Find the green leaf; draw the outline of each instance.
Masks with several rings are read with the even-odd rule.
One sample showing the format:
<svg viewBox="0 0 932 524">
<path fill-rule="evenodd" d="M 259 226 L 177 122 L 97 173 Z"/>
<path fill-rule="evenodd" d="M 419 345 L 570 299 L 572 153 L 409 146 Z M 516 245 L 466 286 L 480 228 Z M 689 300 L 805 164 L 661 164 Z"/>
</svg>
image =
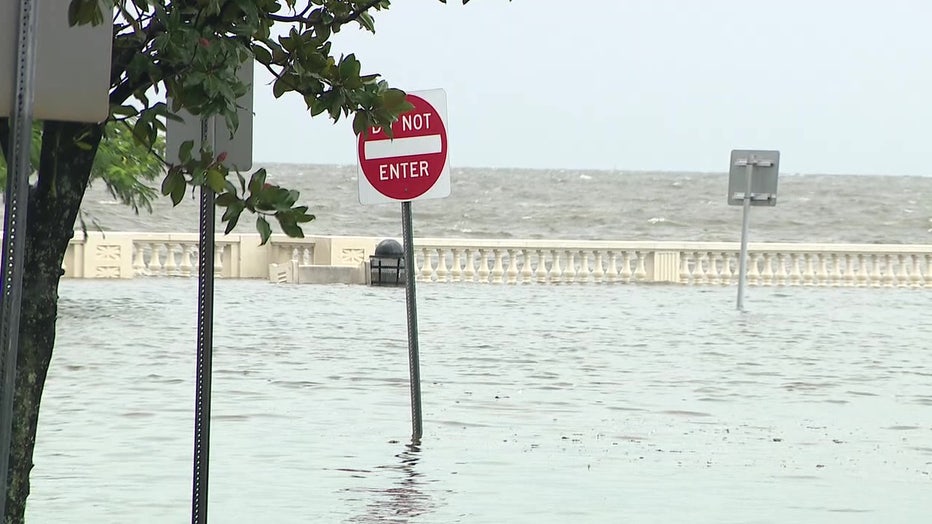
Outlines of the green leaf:
<svg viewBox="0 0 932 524">
<path fill-rule="evenodd" d="M 266 49 L 258 45 L 253 45 L 252 49 L 255 59 L 260 63 L 266 65 L 270 64 L 272 61 L 272 54 Z"/>
<path fill-rule="evenodd" d="M 292 220 L 284 219 L 283 217 L 279 217 L 279 224 L 285 234 L 290 237 L 295 238 L 304 238 L 303 230 Z"/>
<path fill-rule="evenodd" d="M 179 160 L 182 162 L 188 162 L 191 158 L 191 153 L 193 149 L 194 144 L 194 140 L 189 140 L 182 143 L 179 149 Z"/>
<path fill-rule="evenodd" d="M 225 187 L 225 177 L 221 170 L 216 168 L 210 168 L 206 174 L 206 180 L 207 184 L 213 191 L 218 193 L 223 191 Z"/>
<path fill-rule="evenodd" d="M 250 194 L 256 194 L 260 192 L 265 184 L 267 174 L 266 169 L 262 168 L 253 173 L 250 179 L 248 187 Z"/>
<path fill-rule="evenodd" d="M 182 175 L 181 179 L 181 183 L 176 184 L 171 191 L 170 197 L 172 201 L 174 206 L 177 206 L 182 200 L 184 196 L 186 189 L 187 184 L 185 182 Z"/>
<path fill-rule="evenodd" d="M 162 182 L 161 189 L 162 194 L 166 196 L 172 193 L 177 185 L 186 183 L 185 182 L 183 174 L 177 169 L 170 169 Z"/>
<path fill-rule="evenodd" d="M 227 208 L 222 217 L 222 221 L 227 222 L 224 234 L 229 234 L 236 226 L 245 207 L 241 201 L 238 200 Z"/>
<path fill-rule="evenodd" d="M 235 194 L 228 192 L 224 192 L 216 196 L 215 202 L 217 206 L 222 207 L 228 207 L 239 201 Z"/>
<path fill-rule="evenodd" d="M 289 88 L 286 82 L 283 78 L 280 78 L 274 82 L 273 87 L 273 95 L 276 99 L 281 97 L 283 94 L 289 90 Z"/>
<path fill-rule="evenodd" d="M 368 119 L 364 112 L 358 111 L 355 115 L 353 121 L 352 127 L 354 132 L 357 136 L 364 132 L 368 125 Z"/>
<path fill-rule="evenodd" d="M 351 78 L 358 78 L 362 66 L 353 53 L 343 58 L 338 68 L 339 72 L 340 78 L 344 80 Z"/>
<path fill-rule="evenodd" d="M 256 227 L 260 235 L 261 240 L 260 245 L 265 245 L 268 241 L 271 235 L 271 228 L 267 220 L 262 216 L 258 216 L 256 223 Z"/>
</svg>

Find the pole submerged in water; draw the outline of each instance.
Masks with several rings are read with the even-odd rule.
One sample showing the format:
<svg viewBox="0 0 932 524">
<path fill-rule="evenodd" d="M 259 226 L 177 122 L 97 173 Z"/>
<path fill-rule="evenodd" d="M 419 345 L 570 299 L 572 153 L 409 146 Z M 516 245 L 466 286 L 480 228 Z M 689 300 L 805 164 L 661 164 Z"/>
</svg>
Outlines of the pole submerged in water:
<svg viewBox="0 0 932 524">
<path fill-rule="evenodd" d="M 415 280 L 415 261 L 413 245 L 413 221 L 410 201 L 404 201 L 402 205 L 402 212 L 404 253 L 407 320 L 412 418 L 412 445 L 418 445 L 423 434 L 421 401 L 417 318 Z"/>
<path fill-rule="evenodd" d="M 196 390 L 195 399 L 195 426 L 192 505 L 192 524 L 207 524 L 207 508 L 211 390 L 213 310 L 214 292 L 215 194 L 206 183 L 201 187 L 199 244 L 197 343 Z M 205 148 L 209 140 L 213 140 L 214 133 L 208 132 L 211 119 L 201 118 L 201 149 Z M 211 143 L 211 151 L 216 147 Z"/>
<path fill-rule="evenodd" d="M 747 277 L 748 238 L 749 226 L 749 218 L 751 198 L 751 187 L 753 172 L 753 159 L 748 159 L 746 166 L 746 188 L 743 201 L 743 211 L 741 241 L 739 260 L 739 274 L 737 304 L 737 310 L 743 310 L 743 302 Z"/>
</svg>

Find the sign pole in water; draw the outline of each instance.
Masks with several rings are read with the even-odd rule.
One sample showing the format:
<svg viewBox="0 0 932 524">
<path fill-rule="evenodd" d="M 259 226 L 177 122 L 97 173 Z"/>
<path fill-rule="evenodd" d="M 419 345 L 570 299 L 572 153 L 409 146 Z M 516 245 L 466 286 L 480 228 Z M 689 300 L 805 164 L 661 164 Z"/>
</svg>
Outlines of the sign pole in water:
<svg viewBox="0 0 932 524">
<path fill-rule="evenodd" d="M 359 164 L 359 199 L 362 204 L 373 204 L 389 202 L 401 202 L 406 283 L 406 297 L 412 417 L 412 444 L 418 445 L 423 434 L 420 381 L 415 279 L 416 273 L 413 239 L 411 201 L 444 198 L 450 195 L 450 172 L 447 160 L 448 154 L 446 95 L 442 89 L 407 93 L 406 99 L 414 108 L 400 115 L 391 128 L 391 136 L 382 128 L 368 128 L 358 135 L 357 148 Z"/>
<path fill-rule="evenodd" d="M 739 261 L 739 276 L 737 302 L 737 310 L 743 310 L 743 301 L 745 290 L 747 275 L 747 262 L 748 240 L 749 220 L 751 196 L 750 190 L 744 194 L 743 203 L 743 208 L 741 238 Z M 745 162 L 746 172 L 746 187 L 751 188 L 752 184 L 754 164 L 753 160 Z"/>
<path fill-rule="evenodd" d="M 418 329 L 417 324 L 415 272 L 415 260 L 413 246 L 413 234 L 412 205 L 410 201 L 404 201 L 402 205 L 403 243 L 406 278 L 405 286 L 406 292 L 408 346 L 409 350 L 409 365 L 412 417 L 412 445 L 418 445 L 423 434 L 420 382 Z"/>
<path fill-rule="evenodd" d="M 212 346 L 214 282 L 215 232 L 215 194 L 208 184 L 201 185 L 199 236 L 198 271 L 198 302 L 197 335 L 194 449 L 192 507 L 192 524 L 206 524 L 208 507 L 210 420 L 212 372 Z M 200 150 L 205 150 L 209 145 L 212 152 L 215 147 L 216 133 L 209 133 L 211 118 L 203 117 L 200 120 Z"/>
<path fill-rule="evenodd" d="M 739 262 L 739 273 L 737 303 L 737 310 L 744 310 L 743 302 L 747 278 L 749 222 L 750 207 L 763 205 L 770 206 L 776 205 L 779 151 L 763 151 L 733 150 L 731 156 L 729 178 L 728 201 L 729 205 L 743 205 L 743 210 Z"/>
</svg>

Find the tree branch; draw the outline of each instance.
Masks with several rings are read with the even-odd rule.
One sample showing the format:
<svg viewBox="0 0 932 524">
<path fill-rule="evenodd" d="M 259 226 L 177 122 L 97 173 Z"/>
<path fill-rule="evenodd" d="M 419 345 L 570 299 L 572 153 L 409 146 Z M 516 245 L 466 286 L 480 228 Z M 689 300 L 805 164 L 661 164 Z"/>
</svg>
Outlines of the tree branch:
<svg viewBox="0 0 932 524">
<path fill-rule="evenodd" d="M 342 25 L 354 21 L 360 17 L 365 12 L 379 4 L 383 0 L 368 0 L 343 18 L 335 18 L 333 22 Z M 285 16 L 269 14 L 268 19 L 278 22 L 294 23 L 298 22 L 311 25 L 316 22 L 305 16 L 308 10 L 312 6 L 308 5 L 300 14 L 289 16 Z"/>
</svg>

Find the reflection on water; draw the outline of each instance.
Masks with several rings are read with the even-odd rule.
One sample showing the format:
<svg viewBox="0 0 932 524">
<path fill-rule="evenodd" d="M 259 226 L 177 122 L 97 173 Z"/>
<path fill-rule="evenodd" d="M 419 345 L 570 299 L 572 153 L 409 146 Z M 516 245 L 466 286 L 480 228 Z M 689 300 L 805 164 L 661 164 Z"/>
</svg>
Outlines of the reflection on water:
<svg viewBox="0 0 932 524">
<path fill-rule="evenodd" d="M 411 428 L 403 290 L 342 286 L 277 286 L 260 282 L 222 281 L 217 286 L 209 509 L 211 522 L 409 522 L 414 523 L 719 522 L 923 522 L 932 510 L 932 417 L 929 291 L 906 289 L 750 289 L 744 315 L 734 309 L 734 288 L 699 290 L 669 286 L 506 286 L 424 285 L 419 291 L 421 366 L 425 435 L 420 448 L 399 445 Z M 63 282 L 56 353 L 42 409 L 29 515 L 32 522 L 182 522 L 189 519 L 193 414 L 196 283 L 183 280 L 142 280 L 126 282 Z"/>
<path fill-rule="evenodd" d="M 348 491 L 362 492 L 366 501 L 365 513 L 351 517 L 349 522 L 380 522 L 403 523 L 411 522 L 418 517 L 429 515 L 435 506 L 430 495 L 421 490 L 426 481 L 417 469 L 421 451 L 419 446 L 409 443 L 402 452 L 395 455 L 397 462 L 379 467 L 383 475 L 389 473 L 396 478 L 391 486 L 366 488 L 360 490 L 353 488 Z"/>
</svg>

